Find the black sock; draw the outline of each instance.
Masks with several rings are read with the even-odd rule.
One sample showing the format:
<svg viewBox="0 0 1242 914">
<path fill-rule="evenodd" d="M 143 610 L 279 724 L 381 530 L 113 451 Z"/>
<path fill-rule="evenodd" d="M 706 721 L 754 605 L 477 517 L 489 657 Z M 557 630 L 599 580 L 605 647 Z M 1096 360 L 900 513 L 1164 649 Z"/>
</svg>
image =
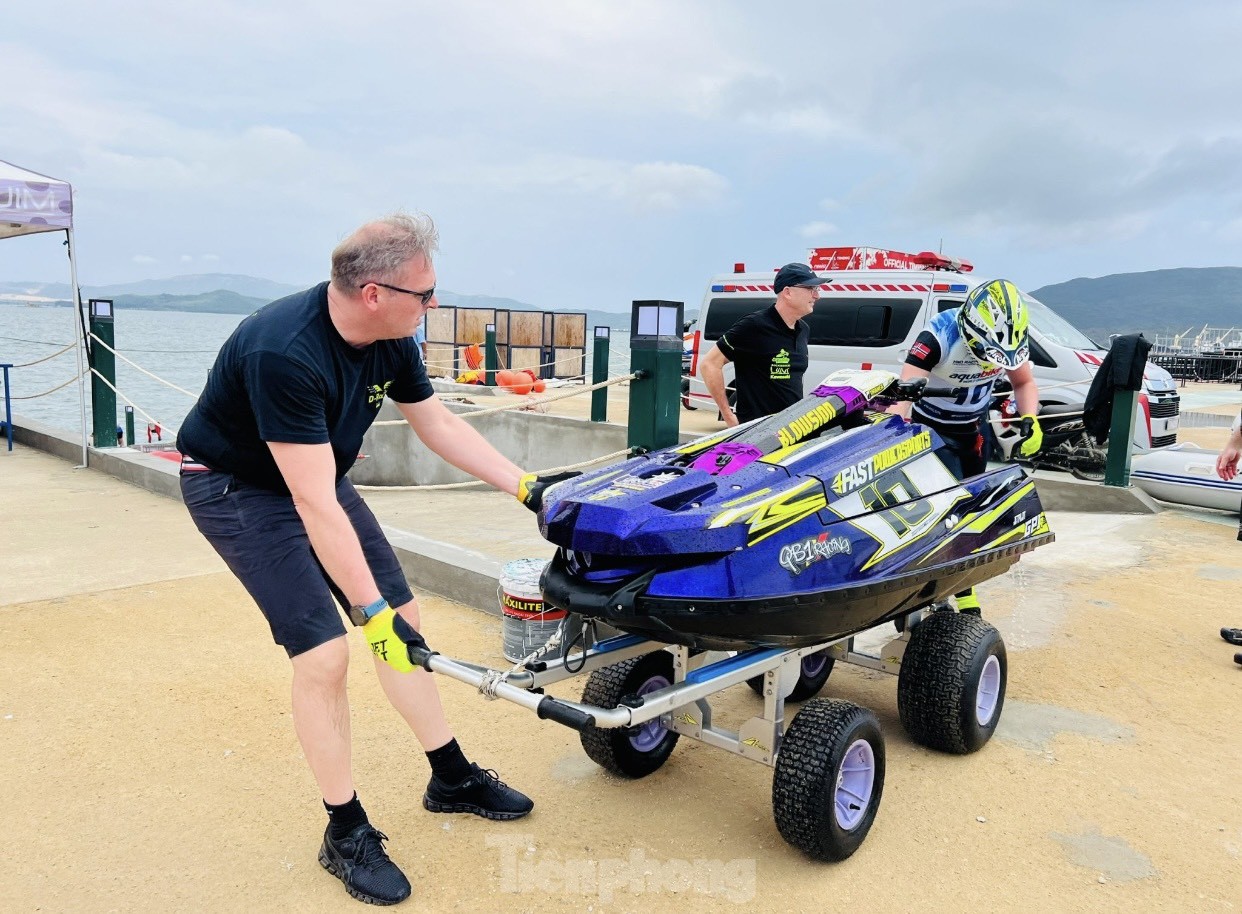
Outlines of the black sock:
<svg viewBox="0 0 1242 914">
<path fill-rule="evenodd" d="M 333 841 L 338 841 L 348 836 L 351 831 L 358 826 L 368 822 L 367 816 L 356 794 L 345 804 L 333 805 L 323 801 L 330 819 L 329 836 Z"/>
<path fill-rule="evenodd" d="M 470 767 L 455 738 L 443 746 L 426 753 L 434 775 L 444 783 L 452 785 L 459 784 L 473 773 Z"/>
</svg>

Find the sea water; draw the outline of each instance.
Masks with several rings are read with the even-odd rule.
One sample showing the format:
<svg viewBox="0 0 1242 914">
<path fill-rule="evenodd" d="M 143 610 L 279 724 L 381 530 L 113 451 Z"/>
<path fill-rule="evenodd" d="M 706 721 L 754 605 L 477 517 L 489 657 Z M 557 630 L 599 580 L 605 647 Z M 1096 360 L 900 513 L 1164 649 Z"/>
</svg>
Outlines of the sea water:
<svg viewBox="0 0 1242 914">
<path fill-rule="evenodd" d="M 117 309 L 114 328 L 116 351 L 135 365 L 116 358 L 117 388 L 135 407 L 135 425 L 139 442 L 145 441 L 148 421 L 156 421 L 164 427 L 164 441 L 181 424 L 202 388 L 221 345 L 246 315 Z M 0 362 L 21 366 L 9 370 L 13 415 L 77 434 L 82 425 L 78 383 L 71 383 L 52 393 L 46 392 L 76 377 L 78 366 L 74 348 L 33 366 L 26 364 L 50 355 L 81 336 L 73 308 L 0 302 Z M 610 342 L 610 377 L 628 372 L 629 353 L 624 339 L 614 335 Z M 89 435 L 92 425 L 89 376 L 86 385 L 86 424 Z M 124 427 L 125 400 L 118 396 L 118 425 Z M 587 345 L 587 378 L 591 375 L 592 349 Z M 178 392 L 170 383 L 190 393 Z"/>
</svg>

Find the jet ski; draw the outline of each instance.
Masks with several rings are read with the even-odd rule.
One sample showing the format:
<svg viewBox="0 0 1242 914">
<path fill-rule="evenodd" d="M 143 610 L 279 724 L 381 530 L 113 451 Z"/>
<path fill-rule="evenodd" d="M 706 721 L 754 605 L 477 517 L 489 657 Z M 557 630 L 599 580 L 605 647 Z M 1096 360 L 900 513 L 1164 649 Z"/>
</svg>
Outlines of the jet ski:
<svg viewBox="0 0 1242 914">
<path fill-rule="evenodd" d="M 567 480 L 546 490 L 539 518 L 541 534 L 559 548 L 539 582 L 547 604 L 635 635 L 704 650 L 743 650 L 755 647 L 799 648 L 837 640 L 900 617 L 1003 573 L 1025 553 L 1054 540 L 1032 480 L 1018 466 L 1008 466 L 959 482 L 936 456 L 942 439 L 928 427 L 876 412 L 897 401 L 945 393 L 925 390 L 925 379 L 901 382 L 890 372 L 849 370 L 834 373 L 805 398 L 777 414 Z"/>
</svg>

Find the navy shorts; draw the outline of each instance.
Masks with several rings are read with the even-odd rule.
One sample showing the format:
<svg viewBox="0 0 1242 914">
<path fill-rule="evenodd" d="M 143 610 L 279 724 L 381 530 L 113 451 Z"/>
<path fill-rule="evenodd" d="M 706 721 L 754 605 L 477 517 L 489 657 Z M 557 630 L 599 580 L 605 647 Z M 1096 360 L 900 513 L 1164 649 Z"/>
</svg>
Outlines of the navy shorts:
<svg viewBox="0 0 1242 914">
<path fill-rule="evenodd" d="M 268 621 L 274 639 L 292 658 L 346 633 L 337 604 L 346 609 L 349 603 L 314 555 L 306 530 L 290 496 L 239 482 L 230 474 L 213 471 L 183 472 L 180 480 L 184 502 L 198 528 L 249 592 Z M 347 479 L 341 479 L 336 495 L 358 535 L 365 558 L 383 597 L 396 608 L 414 599 L 401 567 L 376 518 Z"/>
</svg>

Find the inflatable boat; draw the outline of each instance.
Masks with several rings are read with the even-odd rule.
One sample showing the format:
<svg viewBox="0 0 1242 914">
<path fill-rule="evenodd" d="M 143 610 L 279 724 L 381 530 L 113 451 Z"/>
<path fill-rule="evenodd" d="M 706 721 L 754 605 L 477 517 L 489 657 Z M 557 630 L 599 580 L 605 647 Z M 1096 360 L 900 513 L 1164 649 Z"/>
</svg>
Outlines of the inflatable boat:
<svg viewBox="0 0 1242 914">
<path fill-rule="evenodd" d="M 1242 504 L 1242 474 L 1228 483 L 1216 474 L 1217 453 L 1189 443 L 1180 443 L 1133 457 L 1131 461 L 1131 482 L 1151 496 L 1162 501 L 1238 513 Z"/>
</svg>

